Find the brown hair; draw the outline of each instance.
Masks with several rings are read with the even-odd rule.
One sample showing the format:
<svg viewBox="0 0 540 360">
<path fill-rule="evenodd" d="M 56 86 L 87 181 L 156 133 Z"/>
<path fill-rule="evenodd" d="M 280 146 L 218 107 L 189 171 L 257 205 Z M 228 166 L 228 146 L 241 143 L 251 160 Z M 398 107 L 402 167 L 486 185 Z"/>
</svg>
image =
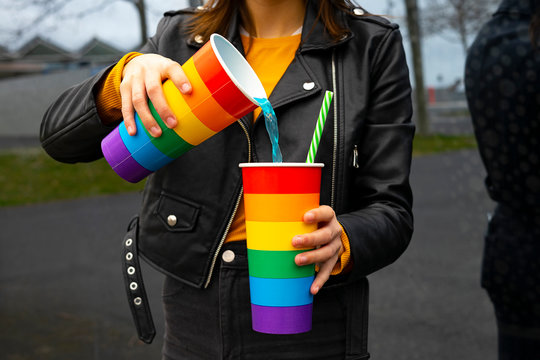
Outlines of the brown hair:
<svg viewBox="0 0 540 360">
<path fill-rule="evenodd" d="M 197 12 L 188 26 L 188 30 L 191 35 L 200 35 L 203 41 L 207 41 L 212 33 L 217 33 L 222 35 L 226 35 L 229 25 L 230 20 L 236 8 L 238 8 L 241 21 L 244 28 L 248 33 L 254 33 L 253 25 L 250 20 L 245 4 L 245 0 L 208 0 L 203 9 Z M 335 14 L 336 10 L 350 12 L 354 6 L 350 0 L 320 0 L 320 5 L 318 15 L 316 21 L 321 21 L 332 38 L 337 41 L 347 34 L 348 30 L 340 23 Z"/>
</svg>

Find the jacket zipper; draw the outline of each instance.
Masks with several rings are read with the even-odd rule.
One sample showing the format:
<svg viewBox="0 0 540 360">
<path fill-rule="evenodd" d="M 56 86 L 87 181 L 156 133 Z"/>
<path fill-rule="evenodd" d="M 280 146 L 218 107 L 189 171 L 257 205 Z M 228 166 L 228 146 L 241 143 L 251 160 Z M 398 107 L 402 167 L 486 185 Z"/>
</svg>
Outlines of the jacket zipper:
<svg viewBox="0 0 540 360">
<path fill-rule="evenodd" d="M 358 146 L 356 145 L 354 145 L 353 154 L 353 167 L 358 169 L 360 167 L 359 164 L 359 159 Z"/>
<path fill-rule="evenodd" d="M 226 229 L 214 254 L 211 264 L 210 270 L 208 276 L 204 285 L 204 289 L 208 287 L 211 280 L 217 259 L 218 256 L 227 236 L 240 204 L 243 192 L 243 187 L 242 187 L 236 201 L 235 207 L 233 212 L 227 224 Z M 248 162 L 252 161 L 251 160 L 251 142 L 248 131 L 240 119 L 238 122 L 245 134 L 248 142 Z"/>
<path fill-rule="evenodd" d="M 335 177 L 336 179 L 337 161 L 337 152 L 338 130 L 337 93 L 336 89 L 337 85 L 336 80 L 335 55 L 335 48 L 332 52 L 332 84 L 334 95 L 333 94 L 334 102 L 333 100 L 334 110 L 334 132 L 333 157 L 332 170 L 331 193 L 331 202 L 330 204 L 333 209 L 335 209 L 335 194 L 336 184 Z"/>
</svg>

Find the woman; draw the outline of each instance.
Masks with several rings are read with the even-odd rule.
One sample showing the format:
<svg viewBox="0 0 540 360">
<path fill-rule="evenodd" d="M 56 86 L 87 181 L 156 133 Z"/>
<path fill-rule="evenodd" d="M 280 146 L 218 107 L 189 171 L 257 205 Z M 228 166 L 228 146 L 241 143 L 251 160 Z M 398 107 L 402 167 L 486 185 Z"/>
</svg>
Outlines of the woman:
<svg viewBox="0 0 540 360">
<path fill-rule="evenodd" d="M 55 159 L 66 162 L 91 161 L 100 157 L 100 140 L 123 118 L 131 135 L 135 133 L 133 118 L 136 110 L 147 129 L 156 137 L 162 133 L 148 110 L 147 97 L 170 128 L 178 123 L 163 96 L 160 82 L 169 78 L 185 94 L 192 90 L 180 66 L 215 32 L 226 36 L 246 57 L 261 79 L 278 118 L 281 150 L 285 161 L 304 162 L 325 89 L 335 92 L 332 106 L 315 161 L 324 163 L 321 190 L 321 206 L 306 213 L 303 221 L 320 224 L 317 231 L 290 239 L 295 247 L 312 246 L 317 248 L 294 259 L 299 266 L 318 263 L 319 270 L 310 290 L 314 296 L 313 330 L 308 333 L 288 336 L 259 334 L 251 331 L 241 176 L 237 164 L 249 161 L 272 161 L 270 142 L 259 113 L 245 117 L 150 176 L 147 181 L 140 212 L 139 249 L 148 261 L 167 275 L 163 292 L 166 329 L 163 359 L 367 359 L 367 321 L 368 287 L 366 276 L 396 260 L 406 248 L 412 234 L 412 197 L 408 180 L 413 132 L 409 77 L 398 27 L 380 18 L 368 15 L 345 0 L 215 0 L 198 9 L 168 12 L 161 21 L 155 34 L 139 53 L 128 53 L 119 63 L 64 93 L 48 110 L 43 121 L 41 133 L 43 147 Z M 146 315 L 137 313 L 140 327 L 148 326 Z"/>
<path fill-rule="evenodd" d="M 467 97 L 481 156 L 487 171 L 486 185 L 489 195 L 497 204 L 486 233 L 482 273 L 482 285 L 486 290 L 494 306 L 497 323 L 499 356 L 500 360 L 540 359 L 540 170 L 538 158 L 540 151 L 540 83 L 539 79 L 540 65 L 540 0 L 503 0 L 492 19 L 484 25 L 470 49 L 465 68 Z"/>
</svg>

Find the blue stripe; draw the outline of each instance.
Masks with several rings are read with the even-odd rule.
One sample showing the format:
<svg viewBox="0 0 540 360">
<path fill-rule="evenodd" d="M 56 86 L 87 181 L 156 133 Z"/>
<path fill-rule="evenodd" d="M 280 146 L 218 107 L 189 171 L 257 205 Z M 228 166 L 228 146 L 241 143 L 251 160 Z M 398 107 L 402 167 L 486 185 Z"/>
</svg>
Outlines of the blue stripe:
<svg viewBox="0 0 540 360">
<path fill-rule="evenodd" d="M 249 276 L 251 303 L 256 305 L 265 306 L 299 306 L 313 303 L 313 296 L 310 292 L 310 288 L 315 276 L 299 278 L 281 279 L 260 278 Z"/>
<path fill-rule="evenodd" d="M 132 136 L 129 135 L 123 121 L 120 125 L 119 128 L 120 135 L 126 147 L 136 161 L 145 168 L 151 171 L 155 171 L 174 160 L 173 158 L 167 156 L 157 149 L 143 128 L 142 122 L 137 114 L 135 114 L 135 120 L 137 131 L 136 135 Z"/>
</svg>

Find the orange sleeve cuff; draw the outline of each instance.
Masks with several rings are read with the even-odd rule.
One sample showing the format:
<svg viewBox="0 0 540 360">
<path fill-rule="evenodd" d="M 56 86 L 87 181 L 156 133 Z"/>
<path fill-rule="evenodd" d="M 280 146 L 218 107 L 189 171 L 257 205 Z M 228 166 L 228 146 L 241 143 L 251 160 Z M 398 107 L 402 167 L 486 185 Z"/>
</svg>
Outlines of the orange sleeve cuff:
<svg viewBox="0 0 540 360">
<path fill-rule="evenodd" d="M 122 57 L 114 67 L 109 72 L 107 76 L 102 83 L 101 88 L 97 94 L 96 101 L 97 110 L 100 118 L 105 124 L 111 124 L 122 119 L 122 114 L 121 110 L 122 104 L 120 92 L 120 84 L 122 79 L 122 75 L 124 67 L 129 61 L 137 56 L 141 55 L 141 53 L 135 52 L 130 52 Z"/>
<path fill-rule="evenodd" d="M 336 275 L 350 271 L 351 266 L 352 268 L 351 253 L 349 239 L 345 231 L 342 226 L 341 240 L 344 250 L 341 254 L 335 266 L 330 275 Z"/>
<path fill-rule="evenodd" d="M 343 227 L 340 225 L 342 227 L 341 240 L 343 247 L 343 251 L 340 255 L 330 275 L 337 275 L 346 273 L 350 271 L 352 267 L 352 263 L 350 245 L 348 237 Z M 315 267 L 315 271 L 318 272 L 320 268 L 316 263 Z"/>
</svg>

